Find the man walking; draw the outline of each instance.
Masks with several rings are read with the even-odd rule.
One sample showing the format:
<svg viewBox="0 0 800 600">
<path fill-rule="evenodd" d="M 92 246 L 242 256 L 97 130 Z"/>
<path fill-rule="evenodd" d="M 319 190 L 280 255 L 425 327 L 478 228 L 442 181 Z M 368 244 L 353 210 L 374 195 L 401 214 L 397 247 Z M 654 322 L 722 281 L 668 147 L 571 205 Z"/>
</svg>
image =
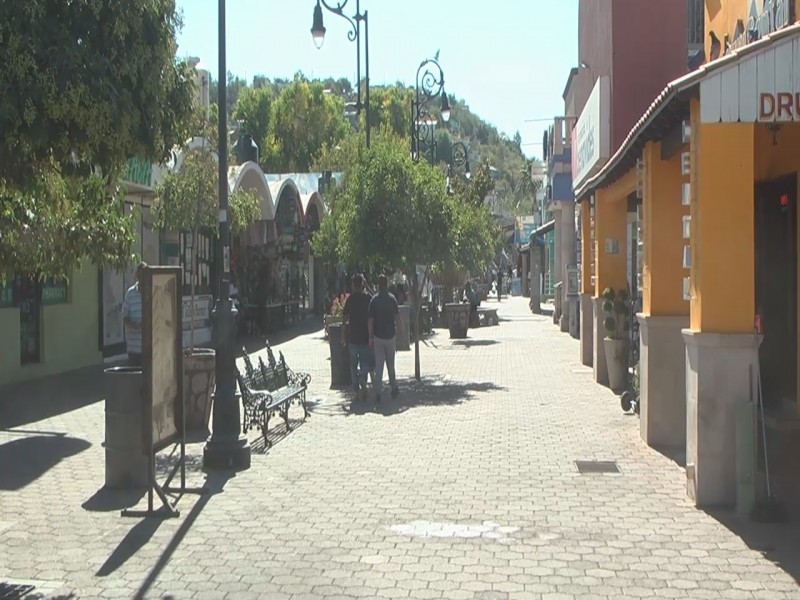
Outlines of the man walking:
<svg viewBox="0 0 800 600">
<path fill-rule="evenodd" d="M 497 279 L 497 299 L 499 303 L 501 299 L 502 289 L 502 283 L 503 277 L 502 268 L 498 268 Z"/>
<path fill-rule="evenodd" d="M 387 366 L 392 399 L 400 393 L 397 385 L 395 367 L 396 335 L 399 331 L 402 335 L 402 323 L 396 298 L 388 292 L 388 283 L 386 275 L 380 275 L 378 279 L 378 292 L 372 299 L 369 306 L 369 316 L 368 325 L 370 346 L 374 348 L 376 365 L 376 370 L 374 382 L 376 397 L 376 401 L 380 403 L 384 365 Z"/>
<path fill-rule="evenodd" d="M 122 305 L 122 313 L 125 330 L 126 347 L 128 356 L 128 362 L 130 366 L 142 366 L 142 299 L 140 289 L 140 282 L 143 270 L 148 264 L 142 261 L 137 267 L 136 272 L 136 282 L 126 292 Z"/>
<path fill-rule="evenodd" d="M 355 394 L 357 399 L 367 399 L 367 375 L 370 369 L 370 356 L 368 319 L 371 299 L 363 290 L 364 286 L 363 276 L 356 274 L 352 277 L 352 292 L 345 302 L 343 311 L 344 325 L 341 329 L 341 343 L 344 348 L 347 342 L 345 330 L 348 330 L 351 379 Z"/>
</svg>

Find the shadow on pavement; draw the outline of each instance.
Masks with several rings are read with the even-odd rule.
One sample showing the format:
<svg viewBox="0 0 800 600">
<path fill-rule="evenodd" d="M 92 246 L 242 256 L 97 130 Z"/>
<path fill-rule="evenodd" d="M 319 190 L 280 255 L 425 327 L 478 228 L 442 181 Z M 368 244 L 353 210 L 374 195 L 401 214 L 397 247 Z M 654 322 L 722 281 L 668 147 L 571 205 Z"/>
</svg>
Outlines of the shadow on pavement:
<svg viewBox="0 0 800 600">
<path fill-rule="evenodd" d="M 68 437 L 64 435 L 48 436 L 39 435 L 17 439 L 0 445 L 0 490 L 18 490 L 32 483 L 64 459 L 77 454 L 89 448 L 91 443 L 83 439 Z"/>
<path fill-rule="evenodd" d="M 136 505 L 146 493 L 146 489 L 132 490 L 116 490 L 110 489 L 104 486 L 97 491 L 87 500 L 81 505 L 84 510 L 95 512 L 105 512 L 118 511 Z"/>
<path fill-rule="evenodd" d="M 270 345 L 274 347 L 294 339 L 301 336 L 319 332 L 321 341 L 323 337 L 323 323 L 321 318 L 314 316 L 304 319 L 283 330 L 264 335 L 240 336 L 237 340 L 237 349 L 244 346 L 248 353 L 256 353 L 265 348 L 265 340 L 269 340 Z M 237 351 L 237 359 L 239 354 Z"/>
<path fill-rule="evenodd" d="M 340 406 L 346 415 L 378 414 L 385 416 L 390 416 L 402 413 L 411 408 L 422 407 L 451 406 L 460 404 L 473 398 L 476 394 L 488 392 L 501 391 L 507 389 L 492 382 L 459 382 L 447 381 L 437 378 L 424 378 L 419 382 L 413 381 L 409 384 L 401 385 L 401 394 L 396 398 L 392 399 L 386 385 L 380 403 L 376 402 L 371 391 L 368 400 L 352 401 Z"/>
<path fill-rule="evenodd" d="M 481 346 L 488 346 L 493 345 L 498 343 L 498 341 L 489 339 L 459 339 L 452 342 L 454 346 L 460 346 L 467 349 L 474 346 L 480 347 Z"/>
<path fill-rule="evenodd" d="M 672 447 L 650 446 L 655 450 L 681 467 L 686 467 L 686 452 L 685 447 Z M 634 413 L 630 412 L 625 414 L 634 415 Z"/>
<path fill-rule="evenodd" d="M 94 366 L 87 368 L 30 381 L 8 384 L 0 387 L 0 430 L 13 428 L 40 421 L 79 409 L 104 399 L 102 386 L 97 383 L 102 381 L 102 366 Z"/>
<path fill-rule="evenodd" d="M 733 510 L 709 509 L 704 511 L 740 538 L 752 550 L 757 552 L 793 578 L 800 585 L 800 546 L 796 543 L 800 536 L 800 526 L 797 513 L 792 515 L 793 521 L 789 523 L 760 523 L 752 521 L 748 516 L 739 515 Z"/>
</svg>

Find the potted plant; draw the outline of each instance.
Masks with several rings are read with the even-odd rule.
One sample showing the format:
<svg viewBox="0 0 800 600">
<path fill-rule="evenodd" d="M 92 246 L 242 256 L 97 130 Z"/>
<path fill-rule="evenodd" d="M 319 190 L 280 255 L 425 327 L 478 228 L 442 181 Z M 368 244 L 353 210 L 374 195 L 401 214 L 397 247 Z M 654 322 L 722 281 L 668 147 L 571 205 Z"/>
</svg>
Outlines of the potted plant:
<svg viewBox="0 0 800 600">
<path fill-rule="evenodd" d="M 216 156 L 209 148 L 204 147 L 188 153 L 180 169 L 167 174 L 159 185 L 152 209 L 154 226 L 162 230 L 185 233 L 192 240 L 189 260 L 191 307 L 193 312 L 195 304 L 198 236 L 202 234 L 218 235 L 218 166 Z M 195 347 L 195 320 L 192 315 L 189 322 L 189 346 L 184 351 L 184 396 L 187 432 L 207 433 L 211 407 L 211 394 L 215 384 L 215 349 Z M 252 192 L 238 191 L 230 195 L 229 210 L 232 231 L 237 232 L 246 228 L 260 217 L 260 202 Z"/>
<path fill-rule="evenodd" d="M 603 303 L 602 307 L 606 315 L 603 322 L 605 331 L 604 346 L 610 387 L 615 391 L 623 390 L 626 386 L 628 362 L 630 320 L 629 303 L 629 295 L 626 289 L 615 290 L 610 287 L 604 290 L 602 294 Z"/>
</svg>

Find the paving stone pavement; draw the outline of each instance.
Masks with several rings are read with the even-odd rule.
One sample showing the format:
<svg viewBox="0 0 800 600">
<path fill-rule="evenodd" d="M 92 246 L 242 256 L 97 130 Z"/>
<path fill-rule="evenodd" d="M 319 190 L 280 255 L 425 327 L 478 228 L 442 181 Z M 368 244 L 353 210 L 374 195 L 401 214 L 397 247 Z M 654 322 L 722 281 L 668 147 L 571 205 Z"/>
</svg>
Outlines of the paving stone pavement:
<svg viewBox="0 0 800 600">
<path fill-rule="evenodd" d="M 578 343 L 556 329 L 548 317 L 530 314 L 525 299 L 509 298 L 499 303 L 501 325 L 471 331 L 468 340 L 451 341 L 442 329 L 422 345 L 422 383 L 413 382 L 413 352 L 398 355 L 402 394 L 395 400 L 353 408 L 344 393 L 329 389 L 328 347 L 318 330 L 277 345 L 293 368 L 311 373 L 312 416 L 287 434 L 278 432 L 268 452 L 254 434 L 252 469 L 237 473 L 201 472 L 202 443 L 190 444 L 189 484 L 205 483 L 212 493 L 181 497 L 179 519 L 123 519 L 118 510 L 139 497 L 103 491 L 103 404 L 94 385 L 64 384 L 60 393 L 80 396 L 63 415 L 40 408 L 54 397 L 0 397 L 0 488 L 0 580 L 33 581 L 44 598 L 267 598 L 273 600 L 327 598 L 501 599 L 640 598 L 741 599 L 800 599 L 800 559 L 797 526 L 752 525 L 728 512 L 713 514 L 695 509 L 685 497 L 685 472 L 676 462 L 642 444 L 636 417 L 622 414 L 616 396 L 593 382 L 590 371 L 579 364 Z M 583 459 L 614 460 L 620 474 L 579 474 L 573 461 Z"/>
</svg>

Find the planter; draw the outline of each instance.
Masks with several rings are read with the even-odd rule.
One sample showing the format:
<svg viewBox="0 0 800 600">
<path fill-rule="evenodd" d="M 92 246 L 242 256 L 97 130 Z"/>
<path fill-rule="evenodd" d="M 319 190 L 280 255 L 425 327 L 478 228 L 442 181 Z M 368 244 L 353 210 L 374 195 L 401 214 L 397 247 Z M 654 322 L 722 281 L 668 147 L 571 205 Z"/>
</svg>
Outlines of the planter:
<svg viewBox="0 0 800 600">
<path fill-rule="evenodd" d="M 406 351 L 410 350 L 411 317 L 411 306 L 407 304 L 403 304 L 398 306 L 401 319 L 403 326 L 403 332 L 397 331 L 396 348 L 399 351 Z"/>
<path fill-rule="evenodd" d="M 192 350 L 187 350 L 184 355 L 184 391 L 186 427 L 187 433 L 196 433 L 208 435 L 209 431 L 208 425 L 211 413 L 212 394 L 215 384 L 215 350 L 204 348 L 196 348 Z"/>
<path fill-rule="evenodd" d="M 104 382 L 106 394 L 105 407 L 105 486 L 110 489 L 123 490 L 147 488 L 148 483 L 148 465 L 147 450 L 144 446 L 142 431 L 144 380 L 141 367 L 115 367 L 104 370 Z"/>
<path fill-rule="evenodd" d="M 450 336 L 451 339 L 462 339 L 467 337 L 470 307 L 467 303 L 449 303 L 445 305 L 445 309 Z"/>
<path fill-rule="evenodd" d="M 628 339 L 616 339 L 604 338 L 604 345 L 609 383 L 610 388 L 616 392 L 622 391 L 626 389 L 627 383 L 628 352 Z"/>
<path fill-rule="evenodd" d="M 328 330 L 330 325 L 343 323 L 343 315 L 336 316 L 327 314 L 324 317 L 324 321 L 325 335 L 329 337 L 329 332 Z"/>
<path fill-rule="evenodd" d="M 347 345 L 341 346 L 341 328 L 345 326 L 340 321 L 329 325 L 328 337 L 330 354 L 331 380 L 331 388 L 339 388 L 351 385 L 350 371 L 349 350 Z"/>
</svg>

